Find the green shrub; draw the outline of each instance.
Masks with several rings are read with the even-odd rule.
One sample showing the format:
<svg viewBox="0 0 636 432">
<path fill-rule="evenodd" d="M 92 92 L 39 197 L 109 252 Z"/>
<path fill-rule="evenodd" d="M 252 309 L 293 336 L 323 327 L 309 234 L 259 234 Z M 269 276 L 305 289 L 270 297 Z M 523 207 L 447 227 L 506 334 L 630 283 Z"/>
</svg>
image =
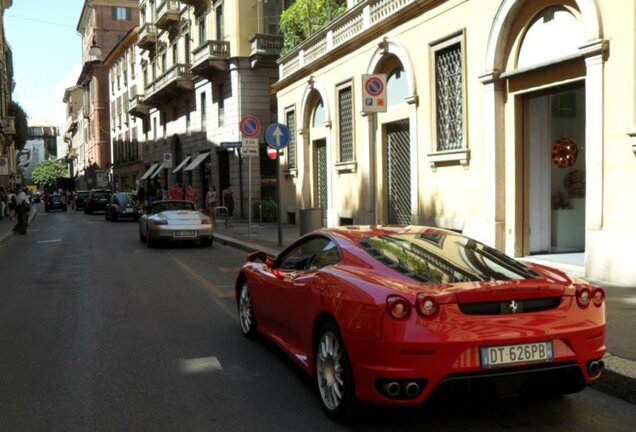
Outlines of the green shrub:
<svg viewBox="0 0 636 432">
<path fill-rule="evenodd" d="M 261 220 L 261 210 L 262 212 L 262 222 L 273 222 L 277 220 L 278 214 L 278 206 L 276 202 L 270 198 L 266 198 L 268 199 L 252 202 L 252 214 L 254 220 Z"/>
</svg>

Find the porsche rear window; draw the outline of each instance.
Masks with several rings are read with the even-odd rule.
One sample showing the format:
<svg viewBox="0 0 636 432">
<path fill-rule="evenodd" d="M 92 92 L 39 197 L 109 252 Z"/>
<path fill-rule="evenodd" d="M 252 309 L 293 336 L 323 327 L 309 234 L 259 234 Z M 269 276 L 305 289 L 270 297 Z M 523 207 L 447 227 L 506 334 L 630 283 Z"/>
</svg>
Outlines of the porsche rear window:
<svg viewBox="0 0 636 432">
<path fill-rule="evenodd" d="M 459 234 L 435 231 L 430 233 L 403 234 L 369 237 L 360 240 L 360 245 L 372 256 L 389 267 L 418 280 L 430 283 L 448 283 L 493 280 L 517 280 L 539 278 L 538 274 L 526 266 L 495 249 Z"/>
</svg>

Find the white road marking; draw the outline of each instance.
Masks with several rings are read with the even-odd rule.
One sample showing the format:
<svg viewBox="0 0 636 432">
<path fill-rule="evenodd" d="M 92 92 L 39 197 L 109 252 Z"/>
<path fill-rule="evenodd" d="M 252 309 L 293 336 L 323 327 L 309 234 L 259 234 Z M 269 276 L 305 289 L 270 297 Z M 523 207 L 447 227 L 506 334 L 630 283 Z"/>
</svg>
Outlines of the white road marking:
<svg viewBox="0 0 636 432">
<path fill-rule="evenodd" d="M 52 239 L 50 240 L 42 240 L 36 242 L 38 243 L 57 243 L 61 242 L 61 239 Z"/>
<path fill-rule="evenodd" d="M 624 297 L 622 298 L 611 298 L 605 299 L 611 301 L 616 301 L 629 304 L 636 304 L 636 297 Z"/>
<path fill-rule="evenodd" d="M 188 360 L 182 359 L 180 363 L 180 372 L 184 374 L 204 373 L 209 372 L 219 371 L 224 370 L 219 360 L 214 356 L 206 357 Z"/>
</svg>

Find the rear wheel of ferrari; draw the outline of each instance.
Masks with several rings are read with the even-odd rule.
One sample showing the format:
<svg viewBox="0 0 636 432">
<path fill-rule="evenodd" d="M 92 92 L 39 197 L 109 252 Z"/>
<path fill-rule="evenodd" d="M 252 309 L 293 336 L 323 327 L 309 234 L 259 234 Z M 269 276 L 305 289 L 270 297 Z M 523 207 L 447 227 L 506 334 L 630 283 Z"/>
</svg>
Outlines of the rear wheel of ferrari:
<svg viewBox="0 0 636 432">
<path fill-rule="evenodd" d="M 249 287 L 247 281 L 242 280 L 239 296 L 239 319 L 242 332 L 247 338 L 254 338 L 257 333 L 255 316 Z"/>
<path fill-rule="evenodd" d="M 338 328 L 336 324 L 331 321 L 323 325 L 319 333 L 315 364 L 316 370 L 316 380 L 323 408 L 328 416 L 336 420 L 346 420 L 352 417 L 355 406 L 355 388 L 352 371 L 346 349 Z"/>
</svg>

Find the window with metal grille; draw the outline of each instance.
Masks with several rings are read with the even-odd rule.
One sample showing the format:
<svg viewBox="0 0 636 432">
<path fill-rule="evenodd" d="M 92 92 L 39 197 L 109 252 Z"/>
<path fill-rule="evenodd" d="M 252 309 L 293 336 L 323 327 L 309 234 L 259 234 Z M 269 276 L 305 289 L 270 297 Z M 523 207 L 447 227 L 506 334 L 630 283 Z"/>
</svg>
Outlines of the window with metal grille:
<svg viewBox="0 0 636 432">
<path fill-rule="evenodd" d="M 339 127 L 340 159 L 341 162 L 353 161 L 353 124 L 352 101 L 352 90 L 350 86 L 339 91 Z"/>
<path fill-rule="evenodd" d="M 286 112 L 286 124 L 290 132 L 289 134 L 288 155 L 288 170 L 296 169 L 296 150 L 295 127 L 295 110 L 291 110 Z"/>
<path fill-rule="evenodd" d="M 436 51 L 435 60 L 436 84 L 436 90 L 437 138 L 437 150 L 441 151 L 458 149 L 462 148 L 463 136 L 463 85 L 461 44 L 457 43 Z"/>
</svg>

